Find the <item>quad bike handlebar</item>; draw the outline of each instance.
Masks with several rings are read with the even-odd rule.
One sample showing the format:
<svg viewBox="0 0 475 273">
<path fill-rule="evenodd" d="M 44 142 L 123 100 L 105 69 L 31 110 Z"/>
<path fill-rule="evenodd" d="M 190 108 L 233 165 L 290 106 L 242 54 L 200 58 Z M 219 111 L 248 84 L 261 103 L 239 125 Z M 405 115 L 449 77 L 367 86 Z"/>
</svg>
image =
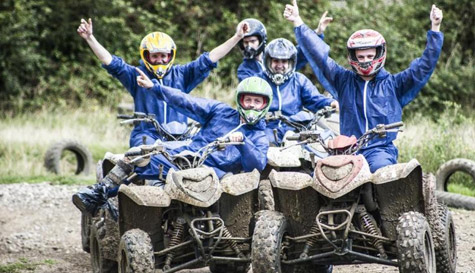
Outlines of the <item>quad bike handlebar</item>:
<svg viewBox="0 0 475 273">
<path fill-rule="evenodd" d="M 286 138 L 289 140 L 300 141 L 296 145 L 301 145 L 311 143 L 319 142 L 325 149 L 328 153 L 333 154 L 355 154 L 362 148 L 372 139 L 377 136 L 380 137 L 386 137 L 387 132 L 395 132 L 402 131 L 398 128 L 401 127 L 405 124 L 401 121 L 397 122 L 385 125 L 386 124 L 379 124 L 375 127 L 365 132 L 356 142 L 351 145 L 346 147 L 342 150 L 331 149 L 326 145 L 319 132 L 315 131 L 304 131 L 288 137 Z"/>
<path fill-rule="evenodd" d="M 283 115 L 281 111 L 269 112 L 266 117 L 267 122 L 276 120 L 281 121 L 286 124 L 294 128 L 298 132 L 306 131 L 309 130 L 316 125 L 323 118 L 329 118 L 332 114 L 336 112 L 336 109 L 331 107 L 326 107 L 314 113 L 306 111 L 309 115 L 313 118 L 300 121 L 299 122 L 297 116 L 304 111 L 302 111 L 294 115 L 290 116 Z"/>
<path fill-rule="evenodd" d="M 186 131 L 178 136 L 176 136 L 167 131 L 156 119 L 154 114 L 146 114 L 142 112 L 134 112 L 134 114 L 132 115 L 121 114 L 117 115 L 117 119 L 125 119 L 119 123 L 122 125 L 131 124 L 136 124 L 142 122 L 152 123 L 152 124 L 160 135 L 166 139 L 164 140 L 171 141 L 177 141 L 184 140 L 190 137 L 193 130 L 200 127 L 200 124 L 194 121 L 188 123 Z"/>
</svg>

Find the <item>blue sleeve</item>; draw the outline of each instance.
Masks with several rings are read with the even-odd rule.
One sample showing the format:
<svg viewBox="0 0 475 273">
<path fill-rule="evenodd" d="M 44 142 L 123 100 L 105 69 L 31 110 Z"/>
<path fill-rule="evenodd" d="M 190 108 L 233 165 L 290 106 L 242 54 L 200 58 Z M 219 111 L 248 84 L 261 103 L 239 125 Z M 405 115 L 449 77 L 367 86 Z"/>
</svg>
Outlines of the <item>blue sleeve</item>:
<svg viewBox="0 0 475 273">
<path fill-rule="evenodd" d="M 182 90 L 186 93 L 190 92 L 208 76 L 211 70 L 217 67 L 217 63 L 212 62 L 209 57 L 209 53 L 206 52 L 201 55 L 195 60 L 184 65 L 180 65 L 179 68 L 182 72 L 184 79 L 185 90 Z"/>
<path fill-rule="evenodd" d="M 113 54 L 111 64 L 107 65 L 102 64 L 102 67 L 106 69 L 108 73 L 119 80 L 122 84 L 129 92 L 134 98 L 135 96 L 138 84 L 136 83 L 137 74 L 135 70 L 135 67 L 128 64 L 121 58 L 114 55 Z"/>
<path fill-rule="evenodd" d="M 315 112 L 321 109 L 326 106 L 330 106 L 333 99 L 327 98 L 318 92 L 318 90 L 312 82 L 302 74 L 298 74 L 295 76 L 299 75 L 298 79 L 300 87 L 300 94 L 303 106 L 311 111 Z"/>
<path fill-rule="evenodd" d="M 258 75 L 259 74 L 264 70 L 263 64 L 262 64 L 258 61 L 254 59 L 244 59 L 242 63 L 239 66 L 237 70 L 237 75 L 239 82 L 249 77 Z"/>
<path fill-rule="evenodd" d="M 338 98 L 338 92 L 343 89 L 339 87 L 340 75 L 344 74 L 346 70 L 329 57 L 329 53 L 330 47 L 311 29 L 307 25 L 303 25 L 294 28 L 297 41 L 314 72 L 317 77 L 328 81 L 328 86 L 324 86 L 331 94 L 334 98 Z M 320 81 L 323 85 L 322 81 Z"/>
<path fill-rule="evenodd" d="M 250 137 L 244 137 L 244 145 L 236 145 L 237 149 L 241 152 L 241 162 L 244 172 L 251 172 L 255 168 L 261 171 L 264 169 L 267 163 L 267 153 L 269 146 L 269 142 L 263 130 L 261 134 L 257 134 L 260 136 Z"/>
<path fill-rule="evenodd" d="M 297 56 L 296 71 L 298 71 L 304 67 L 308 62 L 305 56 L 305 55 L 299 45 L 296 46 L 297 50 Z M 318 38 L 319 36 L 323 41 L 324 39 L 324 34 L 322 33 L 323 34 L 318 34 Z"/>
<path fill-rule="evenodd" d="M 182 92 L 178 89 L 158 84 L 155 84 L 149 91 L 155 93 L 158 99 L 164 101 L 171 106 L 177 111 L 185 115 L 202 124 L 204 124 L 213 114 L 215 110 L 221 103 L 213 100 L 202 98 L 194 97 L 188 94 Z"/>
<path fill-rule="evenodd" d="M 443 43 L 443 33 L 429 30 L 427 34 L 427 45 L 421 57 L 412 61 L 409 68 L 399 73 L 394 75 L 396 94 L 402 108 L 414 99 L 422 88 L 428 81 L 436 67 L 441 51 Z"/>
</svg>

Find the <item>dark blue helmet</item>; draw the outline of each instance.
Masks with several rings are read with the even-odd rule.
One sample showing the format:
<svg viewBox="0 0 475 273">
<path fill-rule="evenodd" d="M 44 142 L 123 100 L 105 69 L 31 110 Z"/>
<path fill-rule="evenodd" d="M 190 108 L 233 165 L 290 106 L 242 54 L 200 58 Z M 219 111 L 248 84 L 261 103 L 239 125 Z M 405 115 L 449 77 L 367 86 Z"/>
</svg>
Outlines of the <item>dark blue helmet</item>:
<svg viewBox="0 0 475 273">
<path fill-rule="evenodd" d="M 242 21 L 249 23 L 249 32 L 245 34 L 243 38 L 247 37 L 254 36 L 258 37 L 259 41 L 259 45 L 257 49 L 252 48 L 248 46 L 249 47 L 244 47 L 243 40 L 242 38 L 238 43 L 243 55 L 247 59 L 251 59 L 259 55 L 264 49 L 266 44 L 267 38 L 267 34 L 265 26 L 258 20 L 253 18 L 249 18 Z"/>
</svg>

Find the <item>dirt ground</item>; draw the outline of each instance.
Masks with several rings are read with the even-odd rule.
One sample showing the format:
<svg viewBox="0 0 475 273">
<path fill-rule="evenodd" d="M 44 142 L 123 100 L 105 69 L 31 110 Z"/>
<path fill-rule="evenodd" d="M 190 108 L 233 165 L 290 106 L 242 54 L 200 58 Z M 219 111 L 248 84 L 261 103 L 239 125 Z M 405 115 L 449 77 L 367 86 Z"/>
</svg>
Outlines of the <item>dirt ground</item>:
<svg viewBox="0 0 475 273">
<path fill-rule="evenodd" d="M 20 183 L 18 184 L 0 185 L 0 272 L 36 272 L 40 273 L 59 272 L 77 273 L 84 272 L 91 272 L 89 254 L 82 251 L 80 237 L 80 213 L 71 203 L 71 195 L 77 190 L 79 186 L 53 186 L 47 183 L 33 184 Z M 475 272 L 475 211 L 452 210 L 456 227 L 458 257 L 457 272 Z M 349 266 L 336 266 L 333 273 L 341 273 L 398 272 L 397 268 L 372 264 Z M 194 270 L 184 270 L 180 273 L 204 273 L 210 271 L 206 268 Z"/>
</svg>

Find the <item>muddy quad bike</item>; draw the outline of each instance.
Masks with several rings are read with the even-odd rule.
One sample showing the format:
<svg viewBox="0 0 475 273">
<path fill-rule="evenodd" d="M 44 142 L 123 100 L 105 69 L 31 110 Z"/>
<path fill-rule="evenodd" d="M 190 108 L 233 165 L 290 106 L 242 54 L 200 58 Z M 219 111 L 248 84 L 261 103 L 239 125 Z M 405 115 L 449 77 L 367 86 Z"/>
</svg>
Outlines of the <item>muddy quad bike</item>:
<svg viewBox="0 0 475 273">
<path fill-rule="evenodd" d="M 93 256 L 93 269 L 96 273 L 108 268 L 110 260 L 118 263 L 119 272 L 154 272 L 156 268 L 164 272 L 174 272 L 188 268 L 197 268 L 209 265 L 211 272 L 247 272 L 250 264 L 251 241 L 253 230 L 253 218 L 256 208 L 256 190 L 258 186 L 260 175 L 258 171 L 225 176 L 220 181 L 213 169 L 202 165 L 210 153 L 237 144 L 222 140 L 216 140 L 197 153 L 184 153 L 176 155 L 168 155 L 165 150 L 159 151 L 180 169 L 168 171 L 164 187 L 148 186 L 121 185 L 118 194 L 118 221 L 116 225 L 117 235 L 111 227 L 104 228 L 105 233 L 112 236 L 97 237 L 98 255 Z M 105 246 L 112 241 L 120 242 L 114 253 Z M 134 149 L 133 153 L 125 155 L 143 157 L 148 155 Z M 112 218 L 104 208 L 105 223 Z"/>
<path fill-rule="evenodd" d="M 254 273 L 271 272 L 294 272 L 298 267 L 303 272 L 312 272 L 313 265 L 331 265 L 367 263 L 377 263 L 399 267 L 400 272 L 406 273 L 423 272 L 455 272 L 456 256 L 455 230 L 451 214 L 446 207 L 437 203 L 435 196 L 435 179 L 433 175 L 423 175 L 420 164 L 414 159 L 409 162 L 387 166 L 371 173 L 366 159 L 356 153 L 374 137 L 383 136 L 401 126 L 402 122 L 386 125 L 379 125 L 366 133 L 359 139 L 340 136 L 330 141 L 326 146 L 331 156 L 317 161 L 313 176 L 303 172 L 282 172 L 272 171 L 269 176 L 275 202 L 275 210 L 258 211 L 252 246 L 252 265 Z M 318 133 L 313 134 L 308 133 L 295 136 L 304 143 L 314 141 L 323 142 Z"/>
<path fill-rule="evenodd" d="M 163 125 L 158 122 L 153 114 L 147 114 L 140 112 L 134 112 L 133 115 L 119 114 L 116 118 L 124 120 L 120 122 L 121 125 L 136 124 L 141 122 L 150 123 L 154 126 L 157 132 L 164 140 L 156 142 L 162 144 L 168 148 L 173 148 L 189 144 L 191 137 L 199 131 L 200 127 L 199 123 L 191 121 L 185 126 L 183 124 L 173 122 Z M 108 200 L 107 208 L 112 210 L 103 209 L 99 210 L 93 221 L 91 215 L 85 214 L 81 214 L 81 237 L 83 250 L 90 253 L 90 245 L 91 227 L 103 237 L 112 237 L 110 236 L 105 236 L 106 230 L 110 230 L 110 232 L 119 234 L 114 219 L 108 216 L 110 211 L 116 210 L 117 204 L 117 198 L 115 197 Z M 117 160 L 123 157 L 123 155 L 115 155 L 107 152 L 103 159 L 98 162 L 96 166 L 96 181 L 99 183 L 103 178 L 116 164 Z M 143 185 L 148 181 L 138 179 L 136 175 L 128 178 L 127 183 L 133 183 L 137 185 Z M 105 254 L 112 262 L 105 261 L 106 264 L 115 264 L 113 254 L 109 255 Z M 107 241 L 107 245 L 114 244 Z M 117 249 L 113 245 L 110 249 Z M 88 162 L 92 161 L 91 157 Z M 115 250 L 111 252 L 116 253 Z"/>
</svg>

